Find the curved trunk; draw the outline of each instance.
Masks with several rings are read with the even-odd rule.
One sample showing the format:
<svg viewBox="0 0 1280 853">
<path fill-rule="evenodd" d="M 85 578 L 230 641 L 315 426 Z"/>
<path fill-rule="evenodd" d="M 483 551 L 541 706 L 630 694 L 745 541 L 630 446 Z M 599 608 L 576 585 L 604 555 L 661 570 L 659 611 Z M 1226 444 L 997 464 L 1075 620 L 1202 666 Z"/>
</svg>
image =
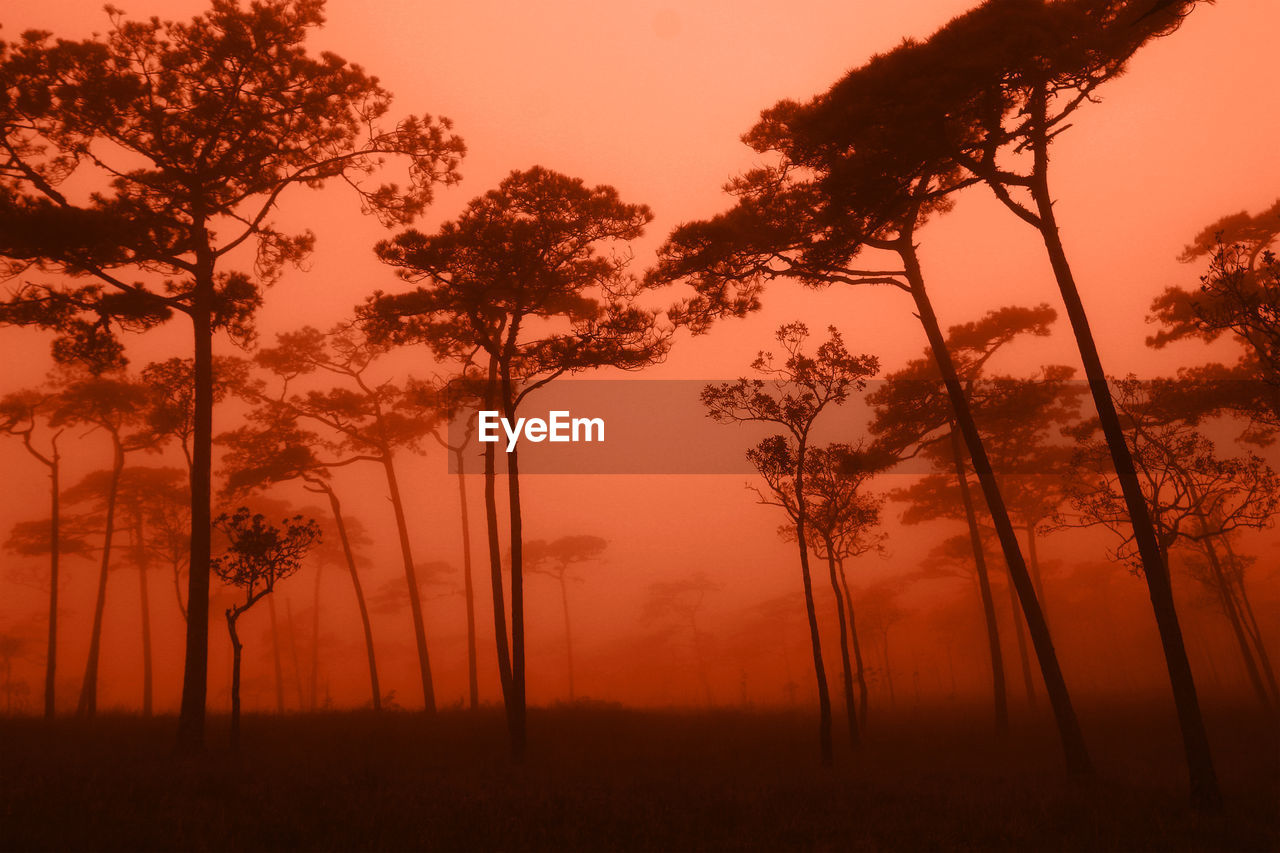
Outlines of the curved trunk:
<svg viewBox="0 0 1280 853">
<path fill-rule="evenodd" d="M 850 589 L 845 572 L 843 559 L 837 561 L 837 565 L 847 613 L 849 630 L 854 657 L 855 673 L 859 689 L 859 724 L 865 729 L 867 719 L 868 701 L 868 688 L 865 676 L 865 671 Z"/>
<path fill-rule="evenodd" d="M 426 641 L 424 620 L 416 571 L 412 555 L 406 519 L 391 451 L 383 448 L 382 459 L 396 522 L 400 548 L 407 585 L 424 700 L 424 710 L 429 715 L 435 715 L 436 708 L 430 663 Z"/>
<path fill-rule="evenodd" d="M 233 649 L 233 665 L 231 691 L 230 744 L 233 751 L 238 750 L 240 737 L 240 681 L 242 650 L 242 645 L 238 638 L 235 624 L 239 614 L 234 608 L 229 608 L 226 612 L 226 616 L 229 633 Z"/>
<path fill-rule="evenodd" d="M 466 612 L 468 664 L 468 685 L 469 707 L 472 711 L 479 707 L 476 625 L 474 598 L 472 554 L 465 472 L 465 456 L 463 446 L 455 449 L 460 508 L 463 551 L 464 583 L 464 597 Z"/>
<path fill-rule="evenodd" d="M 908 231 L 897 246 L 919 317 L 929 340 L 931 350 L 944 382 L 959 427 L 979 482 L 1025 617 L 1054 715 L 1068 772 L 1076 776 L 1092 775 L 1093 768 L 1048 628 L 1025 563 L 1006 507 L 967 400 L 927 293 L 915 249 Z"/>
<path fill-rule="evenodd" d="M 91 717 L 95 715 L 102 628 L 103 623 L 118 491 L 119 484 L 124 464 L 124 451 L 118 436 L 113 433 L 113 463 L 107 497 L 104 537 L 93 622 L 85 674 L 77 709 L 77 717 Z"/>
<path fill-rule="evenodd" d="M 832 728 L 832 715 L 829 691 L 824 666 L 806 542 L 806 516 L 803 480 L 803 470 L 805 458 L 805 442 L 799 441 L 795 479 L 796 517 L 795 521 L 807 615 L 811 641 L 815 674 L 818 690 L 820 717 L 820 749 L 822 764 L 829 766 L 833 763 Z"/>
<path fill-rule="evenodd" d="M 322 488 L 328 497 L 335 524 L 351 579 L 361 620 L 367 655 L 371 685 L 372 707 L 374 711 L 381 711 L 381 696 L 377 670 L 375 650 L 371 624 L 362 586 L 341 509 L 341 505 L 334 491 L 325 484 Z"/>
<path fill-rule="evenodd" d="M 859 742 L 858 712 L 853 689 L 853 675 L 849 652 L 848 631 L 839 583 L 830 541 L 826 543 L 830 582 L 833 591 L 838 619 L 844 696 L 850 741 L 852 746 L 857 746 Z"/>
<path fill-rule="evenodd" d="M 1081 298 L 1060 237 L 1047 180 L 1048 134 L 1041 132 L 1033 147 L 1034 166 L 1030 189 L 1039 219 L 1039 229 L 1067 312 L 1102 429 L 1119 480 L 1143 566 L 1143 571 L 1159 632 L 1181 730 L 1193 804 L 1205 808 L 1217 808 L 1222 801 L 1193 675 L 1175 606 L 1170 576 L 1160 557 L 1160 548 L 1153 522 L 1111 394 Z M 1044 94 L 1041 90 L 1033 107 L 1040 124 L 1044 124 Z"/>
<path fill-rule="evenodd" d="M 967 481 L 963 452 L 958 435 L 953 425 L 950 431 L 950 439 L 957 482 L 963 504 L 977 576 L 988 641 L 989 659 L 992 672 L 995 730 L 1002 735 L 1007 734 L 1009 730 L 1005 676 L 996 612 L 980 533 Z M 1016 621 L 1016 609 L 1013 615 Z"/>
<path fill-rule="evenodd" d="M 207 247 L 199 250 L 191 313 L 194 339 L 193 358 L 194 389 L 190 481 L 191 528 L 183 689 L 178 729 L 178 749 L 188 753 L 203 749 L 207 698 L 211 520 L 211 474 L 213 394 L 212 345 L 213 257 Z"/>
</svg>

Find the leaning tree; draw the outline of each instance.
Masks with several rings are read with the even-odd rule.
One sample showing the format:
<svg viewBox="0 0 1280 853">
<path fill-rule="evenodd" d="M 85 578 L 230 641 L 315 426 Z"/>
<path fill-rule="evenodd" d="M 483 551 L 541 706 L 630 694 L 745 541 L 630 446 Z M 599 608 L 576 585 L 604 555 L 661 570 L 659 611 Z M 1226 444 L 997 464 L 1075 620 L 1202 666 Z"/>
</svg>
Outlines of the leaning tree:
<svg viewBox="0 0 1280 853">
<path fill-rule="evenodd" d="M 446 120 L 410 116 L 388 124 L 391 96 L 374 77 L 331 52 L 311 53 L 306 37 L 324 23 L 323 0 L 261 0 L 246 7 L 233 0 L 213 0 L 210 10 L 187 21 L 127 20 L 112 7 L 106 33 L 82 40 L 55 39 L 42 31 L 0 46 L 0 128 L 0 253 L 11 271 L 35 267 L 65 277 L 53 283 L 28 283 L 9 295 L 0 309 L 0 321 L 57 329 L 64 349 L 110 349 L 115 329 L 149 329 L 180 313 L 190 318 L 193 348 L 192 501 L 186 661 L 179 733 L 183 749 L 198 749 L 203 741 L 207 677 L 214 334 L 248 335 L 262 289 L 311 252 L 314 234 L 290 233 L 274 223 L 273 212 L 293 187 L 317 188 L 338 179 L 356 190 L 363 208 L 388 224 L 408 224 L 429 205 L 434 184 L 455 181 L 463 146 Z M 402 183 L 378 183 L 374 176 L 386 159 L 407 165 Z"/>
</svg>

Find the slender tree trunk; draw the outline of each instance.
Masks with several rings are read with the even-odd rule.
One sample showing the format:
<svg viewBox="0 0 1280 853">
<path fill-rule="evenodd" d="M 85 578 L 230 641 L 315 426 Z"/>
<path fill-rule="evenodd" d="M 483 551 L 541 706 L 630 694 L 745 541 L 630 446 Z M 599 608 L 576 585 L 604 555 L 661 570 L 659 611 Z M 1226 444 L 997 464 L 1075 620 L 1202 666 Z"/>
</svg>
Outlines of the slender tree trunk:
<svg viewBox="0 0 1280 853">
<path fill-rule="evenodd" d="M 173 566 L 173 575 L 175 595 L 180 614 L 185 624 L 188 620 L 186 603 L 182 596 L 180 572 L 180 564 L 175 562 Z"/>
<path fill-rule="evenodd" d="M 1273 697 L 1280 703 L 1280 689 L 1277 685 L 1276 674 L 1272 666 L 1268 652 L 1245 585 L 1243 566 L 1239 565 L 1239 558 L 1235 553 L 1228 537 L 1220 536 L 1231 562 L 1238 567 L 1228 576 L 1235 588 L 1244 613 L 1248 620 L 1247 624 L 1252 641 Z"/>
<path fill-rule="evenodd" d="M 1023 622 L 1019 609 L 1015 588 L 1011 580 L 1008 585 L 1010 599 L 1011 615 L 1019 654 L 1021 670 L 1024 684 L 1028 709 L 1034 711 L 1036 707 L 1036 694 L 1023 626 Z"/>
<path fill-rule="evenodd" d="M 853 604 L 851 596 L 851 592 L 844 567 L 844 562 L 841 558 L 837 563 L 848 619 L 848 623 L 854 658 L 856 679 L 859 687 L 859 724 L 865 730 L 867 720 L 868 702 L 868 689 Z"/>
<path fill-rule="evenodd" d="M 233 650 L 233 668 L 232 673 L 231 696 L 230 742 L 232 751 L 238 750 L 240 739 L 240 715 L 241 711 L 240 694 L 242 650 L 242 645 L 238 638 L 236 627 L 236 621 L 239 615 L 235 608 L 228 608 L 226 612 L 227 623 Z"/>
<path fill-rule="evenodd" d="M 887 689 L 889 694 L 891 707 L 896 709 L 896 698 L 889 653 L 888 636 L 888 627 L 881 627 L 882 647 L 882 657 Z"/>
<path fill-rule="evenodd" d="M 573 702 L 575 698 L 573 647 L 566 581 L 563 571 L 559 578 L 565 630 L 569 701 Z"/>
<path fill-rule="evenodd" d="M 94 717 L 96 710 L 97 688 L 102 632 L 113 535 L 119 483 L 124 465 L 124 451 L 118 436 L 113 433 L 113 464 L 108 488 L 104 536 L 96 602 L 87 663 L 76 715 L 82 717 Z"/>
<path fill-rule="evenodd" d="M 831 586 L 833 591 L 838 619 L 844 696 L 850 741 L 851 746 L 856 747 L 859 743 L 858 711 L 854 695 L 852 666 L 850 661 L 848 631 L 832 546 L 829 540 L 826 545 L 828 555 L 827 559 Z"/>
<path fill-rule="evenodd" d="M 1174 601 L 1170 576 L 1160 557 L 1160 548 L 1150 513 L 1114 403 L 1080 295 L 1062 243 L 1048 185 L 1048 138 L 1044 129 L 1044 94 L 1041 90 L 1033 107 L 1042 129 L 1033 146 L 1034 166 L 1030 189 L 1039 219 L 1039 230 L 1072 327 L 1102 429 L 1119 480 L 1138 547 L 1164 653 L 1181 729 L 1189 776 L 1191 800 L 1196 807 L 1214 809 L 1221 805 L 1221 796 L 1208 739 Z"/>
<path fill-rule="evenodd" d="M 501 688 L 510 727 L 513 704 L 511 659 L 508 641 L 508 631 L 502 571 L 502 562 L 496 494 L 496 442 L 486 442 L 484 452 L 484 491 L 491 588 L 495 630 L 495 639 Z M 491 410 L 495 404 L 495 364 L 491 361 L 489 371 L 489 382 L 486 388 L 486 404 Z"/>
<path fill-rule="evenodd" d="M 152 717 L 153 707 L 153 667 L 148 583 L 149 561 L 144 536 L 144 527 L 140 505 L 135 519 L 136 559 L 139 577 L 142 649 L 143 653 L 143 717 Z"/>
<path fill-rule="evenodd" d="M 282 716 L 285 712 L 284 681 L 282 655 L 277 613 L 273 596 L 268 596 L 268 609 L 270 618 L 273 652 L 273 659 L 275 675 L 275 685 L 277 713 Z"/>
<path fill-rule="evenodd" d="M 806 518 L 803 473 L 805 458 L 805 445 L 802 438 L 798 443 L 794 494 L 796 501 L 796 516 L 795 521 L 807 616 L 809 624 L 815 675 L 817 681 L 820 715 L 820 750 L 822 763 L 826 766 L 833 764 L 832 725 L 832 709 L 823 659 L 813 591 L 806 538 Z"/>
<path fill-rule="evenodd" d="M 523 582 L 523 546 L 518 451 L 518 445 L 507 452 L 507 468 L 511 588 L 511 667 L 512 707 L 509 713 L 513 759 L 522 762 L 526 751 L 527 734 L 524 597 Z M 502 381 L 502 400 L 504 416 L 513 423 L 516 417 L 513 387 L 508 365 L 500 365 Z"/>
<path fill-rule="evenodd" d="M 211 545 L 211 470 L 213 414 L 212 317 L 214 262 L 213 253 L 206 244 L 199 249 L 191 314 L 194 340 L 193 365 L 194 381 L 192 463 L 190 476 L 191 530 L 187 604 L 186 645 L 182 699 L 178 730 L 178 749 L 186 754 L 203 750 L 207 695 L 210 565 Z"/>
<path fill-rule="evenodd" d="M 322 565 L 317 563 L 313 599 L 312 627 L 311 668 L 309 686 L 309 710 L 315 712 L 318 702 L 318 688 L 320 621 L 319 614 L 322 571 Z"/>
<path fill-rule="evenodd" d="M 389 448 L 383 448 L 382 458 L 395 517 L 404 569 L 408 590 L 424 700 L 424 710 L 430 717 L 437 713 L 419 588 L 411 548 L 406 518 L 396 475 L 392 454 Z"/>
<path fill-rule="evenodd" d="M 1068 773 L 1077 776 L 1092 776 L 1093 768 L 1048 628 L 1025 563 L 1005 504 L 971 410 L 925 288 L 924 281 L 910 231 L 902 236 L 898 248 L 916 307 L 945 386 L 1000 542 L 1003 554 L 1016 587 L 1058 729 Z"/>
<path fill-rule="evenodd" d="M 305 695 L 299 660 L 296 629 L 292 616 L 291 598 L 286 598 L 286 629 L 288 634 L 298 706 L 300 712 L 306 708 Z"/>
<path fill-rule="evenodd" d="M 1026 525 L 1028 562 L 1033 583 L 1037 598 L 1047 621 L 1047 602 L 1044 594 L 1041 568 L 1038 557 L 1037 526 L 1036 521 L 1028 521 Z"/>
<path fill-rule="evenodd" d="M 44 703 L 44 714 L 46 719 L 53 719 L 56 714 L 55 686 L 56 682 L 58 602 L 60 574 L 60 459 L 57 448 L 55 434 L 53 449 L 50 461 L 51 497 L 50 542 L 50 587 Z"/>
<path fill-rule="evenodd" d="M 374 640 L 367 606 L 339 500 L 333 489 L 324 484 L 320 487 L 327 495 L 351 579 L 362 624 L 370 677 L 372 698 L 372 707 L 374 711 L 381 711 L 381 696 L 376 663 Z"/>
<path fill-rule="evenodd" d="M 464 596 L 466 611 L 467 633 L 469 708 L 474 711 L 479 705 L 476 624 L 474 594 L 471 539 L 466 484 L 464 446 L 455 450 L 459 496 L 463 553 L 464 581 Z"/>
<path fill-rule="evenodd" d="M 953 425 L 949 432 L 957 484 L 963 504 L 977 576 L 988 641 L 989 658 L 992 674 L 995 728 L 998 734 L 1007 735 L 1009 728 L 1006 684 L 996 611 L 981 536 L 968 485 L 963 452 L 959 436 Z M 1013 617 L 1017 619 L 1016 608 Z"/>
<path fill-rule="evenodd" d="M 1200 519 L 1201 533 L 1205 536 L 1202 541 L 1214 579 L 1214 583 L 1224 613 L 1239 647 L 1249 680 L 1264 710 L 1269 714 L 1273 711 L 1273 703 L 1264 683 L 1245 632 L 1232 589 L 1210 538 L 1204 520 Z"/>
</svg>

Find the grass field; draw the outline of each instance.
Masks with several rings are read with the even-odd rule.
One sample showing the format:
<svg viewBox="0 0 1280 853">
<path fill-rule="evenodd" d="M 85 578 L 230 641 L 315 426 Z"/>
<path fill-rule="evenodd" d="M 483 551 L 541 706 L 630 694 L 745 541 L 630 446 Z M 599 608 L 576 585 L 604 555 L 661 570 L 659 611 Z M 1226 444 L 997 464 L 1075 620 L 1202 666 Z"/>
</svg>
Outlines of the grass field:
<svg viewBox="0 0 1280 853">
<path fill-rule="evenodd" d="M 1167 715 L 1133 707 L 1083 716 L 1099 772 L 1092 785 L 1065 780 L 1053 734 L 1042 721 L 1021 727 L 1004 743 L 993 740 L 984 715 L 906 713 L 876 721 L 856 755 L 842 743 L 835 769 L 818 765 L 814 719 L 801 713 L 632 711 L 602 708 L 561 708 L 531 712 L 529 760 L 520 767 L 509 764 L 501 712 L 444 712 L 434 722 L 410 713 L 247 717 L 241 753 L 225 751 L 226 719 L 212 719 L 207 755 L 180 760 L 172 751 L 175 719 L 105 716 L 91 722 L 0 719 L 0 846 L 7 850 L 271 849 L 822 850 L 1280 850 L 1280 747 L 1275 723 L 1247 714 L 1219 714 L 1210 720 L 1227 805 L 1220 816 L 1188 812 L 1176 729 Z"/>
</svg>

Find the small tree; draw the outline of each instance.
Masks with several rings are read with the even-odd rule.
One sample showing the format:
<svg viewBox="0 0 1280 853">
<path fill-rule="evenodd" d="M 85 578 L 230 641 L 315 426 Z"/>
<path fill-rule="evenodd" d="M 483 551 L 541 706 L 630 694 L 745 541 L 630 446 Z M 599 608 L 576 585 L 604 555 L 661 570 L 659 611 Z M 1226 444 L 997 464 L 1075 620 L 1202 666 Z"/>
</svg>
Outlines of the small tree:
<svg viewBox="0 0 1280 853">
<path fill-rule="evenodd" d="M 697 674 L 702 686 L 708 708 L 714 707 L 715 702 L 707 667 L 707 637 L 698 620 L 705 605 L 707 596 L 723 590 L 723 584 L 711 579 L 705 572 L 697 572 L 685 577 L 670 581 L 657 581 L 649 584 L 641 617 L 646 622 L 669 619 L 673 615 L 688 628 Z"/>
<path fill-rule="evenodd" d="M 550 577 L 557 581 L 560 588 L 565 634 L 569 701 L 573 702 L 575 698 L 573 652 L 573 643 L 567 590 L 569 581 L 582 581 L 572 571 L 577 564 L 598 559 L 608 545 L 607 540 L 591 535 L 569 535 L 549 541 L 533 540 L 525 544 L 525 556 L 529 572 Z"/>
<path fill-rule="evenodd" d="M 722 423 L 763 422 L 786 430 L 763 440 L 746 455 L 766 482 L 767 493 L 757 491 L 763 502 L 782 507 L 795 528 L 820 706 L 820 747 L 823 763 L 830 764 L 833 760 L 831 736 L 831 704 L 824 667 L 809 564 L 808 501 L 806 497 L 805 478 L 811 429 L 824 409 L 844 403 L 852 392 L 864 389 L 867 378 L 875 374 L 879 366 L 875 356 L 850 354 L 835 326 L 829 328 L 829 339 L 818 346 L 813 356 L 802 351 L 809 332 L 803 322 L 781 325 L 776 336 L 785 357 L 777 361 L 772 353 L 761 352 L 751 366 L 766 379 L 740 379 L 734 383 L 705 386 L 701 396 L 711 418 Z"/>
<path fill-rule="evenodd" d="M 320 528 L 313 519 L 305 519 L 300 515 L 285 519 L 279 527 L 269 523 L 262 514 L 252 514 L 248 508 L 241 507 L 233 514 L 222 513 L 214 522 L 214 527 L 227 537 L 228 547 L 223 555 L 214 559 L 212 565 L 215 572 L 224 582 L 243 591 L 243 603 L 234 605 L 226 610 L 226 618 L 233 651 L 233 666 L 231 696 L 231 746 L 238 749 L 240 734 L 240 680 L 242 645 L 236 629 L 238 619 L 259 600 L 272 593 L 277 583 L 297 572 L 301 566 L 303 557 L 320 536 Z"/>
</svg>

